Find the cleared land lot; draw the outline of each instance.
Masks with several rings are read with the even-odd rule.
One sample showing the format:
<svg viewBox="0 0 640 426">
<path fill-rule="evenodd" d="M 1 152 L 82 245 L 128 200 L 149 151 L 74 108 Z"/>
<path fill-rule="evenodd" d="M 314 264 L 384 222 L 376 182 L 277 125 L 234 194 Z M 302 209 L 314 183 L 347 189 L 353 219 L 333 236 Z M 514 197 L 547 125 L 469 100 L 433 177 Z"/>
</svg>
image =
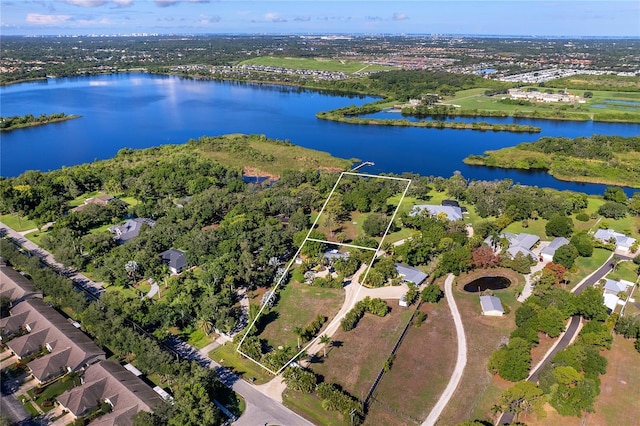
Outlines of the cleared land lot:
<svg viewBox="0 0 640 426">
<path fill-rule="evenodd" d="M 333 318 L 339 310 L 344 300 L 345 294 L 343 289 L 320 288 L 293 282 L 284 287 L 280 293 L 280 299 L 276 309 L 264 314 L 261 323 L 264 327 L 260 337 L 267 339 L 273 347 L 284 346 L 297 347 L 297 337 L 294 331 L 294 327 L 304 327 L 313 321 L 317 315 L 323 315 L 329 319 Z"/>
<path fill-rule="evenodd" d="M 353 331 L 345 332 L 340 329 L 332 338 L 333 344 L 327 354 L 327 358 L 322 358 L 310 366 L 316 373 L 323 376 L 325 381 L 339 384 L 351 394 L 360 399 L 365 397 L 379 372 L 382 368 L 390 353 L 412 313 L 412 309 L 399 307 L 397 300 L 386 300 L 392 310 L 384 317 L 379 317 L 366 313 Z"/>
<path fill-rule="evenodd" d="M 454 367 L 457 351 L 455 327 L 446 301 L 442 300 L 439 304 L 423 303 L 419 309 L 427 315 L 426 321 L 419 327 L 411 326 L 398 351 L 392 369 L 385 373 L 369 405 L 369 410 L 365 423 L 369 425 L 390 425 L 420 423 L 425 419 L 445 388 L 447 384 Z"/>
</svg>

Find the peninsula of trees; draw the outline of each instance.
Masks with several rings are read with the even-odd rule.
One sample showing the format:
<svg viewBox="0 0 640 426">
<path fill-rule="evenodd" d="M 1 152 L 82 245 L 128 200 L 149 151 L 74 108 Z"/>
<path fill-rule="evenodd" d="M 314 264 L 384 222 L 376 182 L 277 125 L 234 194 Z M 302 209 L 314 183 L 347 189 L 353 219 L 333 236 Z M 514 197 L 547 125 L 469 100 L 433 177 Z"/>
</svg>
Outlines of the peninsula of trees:
<svg viewBox="0 0 640 426">
<path fill-rule="evenodd" d="M 68 115 L 63 112 L 59 113 L 43 114 L 36 116 L 29 114 L 18 116 L 0 117 L 0 131 L 8 131 L 21 128 L 43 125 L 78 118 L 81 116 L 77 115 Z"/>
<path fill-rule="evenodd" d="M 640 136 L 629 137 L 598 135 L 588 137 L 581 137 L 573 139 L 561 137 L 544 137 L 533 143 L 522 143 L 516 146 L 493 151 L 488 151 L 483 155 L 472 155 L 463 160 L 466 164 L 529 170 L 545 170 L 558 179 L 570 181 L 609 184 L 623 186 L 640 187 Z"/>
</svg>

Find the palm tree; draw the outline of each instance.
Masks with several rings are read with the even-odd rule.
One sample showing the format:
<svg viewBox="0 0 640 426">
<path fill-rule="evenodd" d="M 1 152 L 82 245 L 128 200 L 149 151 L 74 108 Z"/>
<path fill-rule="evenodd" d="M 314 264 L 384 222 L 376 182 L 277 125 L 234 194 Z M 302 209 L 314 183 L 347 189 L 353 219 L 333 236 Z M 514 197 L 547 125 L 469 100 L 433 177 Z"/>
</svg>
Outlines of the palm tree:
<svg viewBox="0 0 640 426">
<path fill-rule="evenodd" d="M 210 335 L 213 329 L 213 322 L 208 318 L 199 318 L 197 322 L 197 328 L 201 330 L 208 336 Z"/>
<path fill-rule="evenodd" d="M 323 356 L 326 357 L 326 350 L 327 346 L 331 344 L 331 340 L 330 337 L 325 334 L 324 334 L 322 335 L 321 335 L 319 340 L 322 345 L 323 343 Z"/>
<path fill-rule="evenodd" d="M 296 334 L 297 338 L 297 346 L 299 350 L 301 346 L 301 338 L 304 332 L 304 330 L 299 326 L 298 326 L 293 329 L 294 334 Z"/>
</svg>

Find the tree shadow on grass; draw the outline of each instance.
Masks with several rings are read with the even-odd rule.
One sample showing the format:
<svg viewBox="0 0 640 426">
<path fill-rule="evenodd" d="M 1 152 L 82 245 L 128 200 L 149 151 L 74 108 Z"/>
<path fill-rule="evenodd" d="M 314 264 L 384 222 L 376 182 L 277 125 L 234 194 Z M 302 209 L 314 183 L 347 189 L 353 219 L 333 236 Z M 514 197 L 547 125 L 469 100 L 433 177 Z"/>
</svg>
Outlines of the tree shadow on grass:
<svg viewBox="0 0 640 426">
<path fill-rule="evenodd" d="M 255 325 L 256 329 L 256 335 L 259 335 L 263 333 L 267 325 L 273 322 L 278 319 L 279 315 L 278 311 L 271 311 L 262 315 Z"/>
</svg>

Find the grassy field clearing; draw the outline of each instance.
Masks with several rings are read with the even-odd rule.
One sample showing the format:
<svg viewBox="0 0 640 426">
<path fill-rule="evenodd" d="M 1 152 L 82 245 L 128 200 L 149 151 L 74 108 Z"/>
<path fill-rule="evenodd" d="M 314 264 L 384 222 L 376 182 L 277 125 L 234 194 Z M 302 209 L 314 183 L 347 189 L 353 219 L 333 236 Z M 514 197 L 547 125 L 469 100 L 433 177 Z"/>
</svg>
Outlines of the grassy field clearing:
<svg viewBox="0 0 640 426">
<path fill-rule="evenodd" d="M 637 265 L 631 261 L 625 261 L 619 263 L 615 270 L 611 272 L 607 275 L 607 278 L 615 280 L 626 280 L 635 283 L 638 278 L 638 265 Z"/>
<path fill-rule="evenodd" d="M 317 315 L 323 315 L 328 318 L 325 326 L 334 318 L 344 301 L 345 294 L 344 289 L 319 288 L 304 284 L 293 282 L 284 287 L 279 295 L 280 300 L 270 313 L 263 313 L 260 322 L 265 325 L 260 337 L 268 340 L 273 347 L 284 346 L 297 347 L 297 337 L 294 331 L 295 327 L 305 327 L 311 323 Z"/>
<path fill-rule="evenodd" d="M 19 232 L 25 231 L 27 230 L 34 229 L 38 226 L 33 221 L 29 220 L 25 217 L 20 217 L 16 214 L 5 214 L 0 216 L 0 221 L 11 228 Z"/>
<path fill-rule="evenodd" d="M 422 304 L 420 310 L 427 315 L 426 321 L 419 327 L 411 326 L 396 355 L 393 368 L 384 375 L 375 393 L 375 398 L 370 404 L 369 411 L 365 424 L 374 425 L 389 425 L 419 423 L 425 419 L 446 386 L 454 367 L 457 352 L 456 335 L 448 304 L 444 300 L 437 304 Z"/>
<path fill-rule="evenodd" d="M 352 395 L 360 399 L 365 397 L 411 315 L 411 310 L 398 306 L 397 300 L 386 300 L 392 310 L 384 317 L 379 317 L 366 313 L 353 331 L 345 332 L 339 329 L 332 339 L 334 343 L 327 354 L 327 358 L 322 358 L 316 363 L 311 364 L 312 369 L 318 374 L 323 376 L 325 381 L 339 384 Z"/>
<path fill-rule="evenodd" d="M 353 61 L 345 60 L 323 59 L 290 58 L 278 57 L 259 57 L 243 61 L 238 65 L 259 65 L 264 66 L 306 70 L 327 71 L 331 71 L 342 72 L 350 74 L 357 72 L 369 72 L 393 69 L 395 67 L 384 66 Z"/>
<path fill-rule="evenodd" d="M 236 134 L 217 138 L 210 138 L 211 142 L 198 145 L 198 151 L 203 157 L 216 160 L 225 165 L 244 170 L 246 174 L 253 176 L 257 175 L 279 177 L 284 170 L 301 170 L 316 169 L 338 171 L 347 170 L 355 160 L 348 160 L 332 157 L 329 153 L 303 148 L 298 146 L 275 142 L 260 135 L 248 135 Z"/>
<path fill-rule="evenodd" d="M 570 272 L 566 274 L 566 278 L 569 282 L 568 287 L 570 289 L 596 270 L 611 256 L 611 252 L 605 249 L 595 248 L 591 257 L 578 257 L 575 262 L 574 266 Z"/>
</svg>

